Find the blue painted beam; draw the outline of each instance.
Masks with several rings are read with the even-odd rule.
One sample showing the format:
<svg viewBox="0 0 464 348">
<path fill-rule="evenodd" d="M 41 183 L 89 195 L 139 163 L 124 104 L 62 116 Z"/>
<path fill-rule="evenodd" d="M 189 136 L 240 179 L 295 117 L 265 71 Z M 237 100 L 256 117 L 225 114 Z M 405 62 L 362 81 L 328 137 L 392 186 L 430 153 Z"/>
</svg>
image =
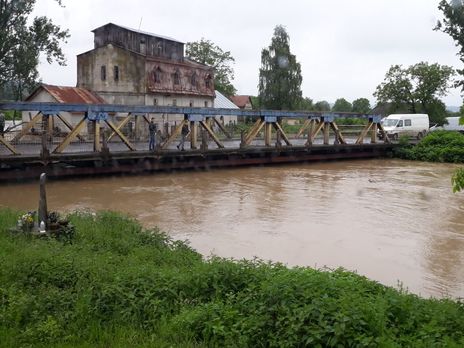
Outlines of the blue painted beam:
<svg viewBox="0 0 464 348">
<path fill-rule="evenodd" d="M 9 102 L 0 102 L 0 110 L 35 111 L 39 111 L 45 114 L 50 114 L 62 112 L 118 113 L 147 114 L 182 114 L 212 116 L 225 116 L 266 117 L 297 118 L 310 118 L 326 116 L 327 112 L 282 111 L 280 110 L 248 110 L 234 109 L 179 107 L 163 106 L 127 105 L 105 104 L 72 104 L 50 103 Z M 353 113 L 329 113 L 335 118 L 367 118 L 377 116 L 373 115 Z"/>
</svg>

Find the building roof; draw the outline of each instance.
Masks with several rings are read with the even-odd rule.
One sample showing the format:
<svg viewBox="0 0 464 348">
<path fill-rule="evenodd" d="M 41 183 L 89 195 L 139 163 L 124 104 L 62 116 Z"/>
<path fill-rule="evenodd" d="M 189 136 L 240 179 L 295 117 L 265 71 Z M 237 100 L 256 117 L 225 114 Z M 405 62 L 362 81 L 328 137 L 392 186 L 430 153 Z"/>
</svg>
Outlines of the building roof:
<svg viewBox="0 0 464 348">
<path fill-rule="evenodd" d="M 245 108 L 247 103 L 250 103 L 251 105 L 251 99 L 249 95 L 239 95 L 235 96 L 231 96 L 230 98 L 234 104 L 238 106 L 240 108 Z"/>
<path fill-rule="evenodd" d="M 234 109 L 239 109 L 239 107 L 232 102 L 225 96 L 223 94 L 216 90 L 215 93 L 216 96 L 214 100 L 214 108 Z"/>
<path fill-rule="evenodd" d="M 103 28 L 107 26 L 115 26 L 133 32 L 149 36 L 160 38 L 171 41 L 181 43 L 183 44 L 184 42 L 175 39 L 167 36 L 160 35 L 153 33 L 143 31 L 127 27 L 115 24 L 110 22 L 91 31 L 93 32 L 97 31 L 99 29 Z"/>
<path fill-rule="evenodd" d="M 30 100 L 42 90 L 46 90 L 50 95 L 60 103 L 79 104 L 106 104 L 105 100 L 96 94 L 86 89 L 77 87 L 60 86 L 56 86 L 52 85 L 42 84 L 26 99 L 26 101 Z"/>
</svg>

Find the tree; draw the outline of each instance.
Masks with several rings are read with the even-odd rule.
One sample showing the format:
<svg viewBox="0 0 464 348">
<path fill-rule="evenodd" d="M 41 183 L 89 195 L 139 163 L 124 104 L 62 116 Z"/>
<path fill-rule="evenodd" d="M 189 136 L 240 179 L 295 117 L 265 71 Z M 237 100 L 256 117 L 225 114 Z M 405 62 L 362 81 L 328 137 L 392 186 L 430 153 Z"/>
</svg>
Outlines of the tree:
<svg viewBox="0 0 464 348">
<path fill-rule="evenodd" d="M 301 99 L 300 104 L 298 108 L 300 110 L 309 111 L 313 111 L 314 109 L 313 100 L 310 98 L 306 97 Z"/>
<path fill-rule="evenodd" d="M 368 114 L 370 112 L 371 108 L 369 100 L 365 98 L 359 98 L 355 100 L 354 99 L 352 106 L 352 111 L 358 113 L 364 114 Z"/>
<path fill-rule="evenodd" d="M 279 25 L 275 27 L 273 36 L 269 47 L 262 50 L 261 57 L 261 66 L 259 76 L 259 96 L 261 106 L 268 109 L 285 110 L 296 110 L 300 104 L 302 97 L 301 87 L 302 79 L 300 64 L 296 60 L 296 56 L 290 53 L 289 36 L 283 26 Z"/>
<path fill-rule="evenodd" d="M 231 81 L 234 81 L 234 71 L 231 65 L 235 62 L 229 50 L 225 52 L 211 41 L 203 38 L 199 41 L 191 42 L 186 43 L 186 55 L 196 61 L 214 68 L 214 79 L 215 89 L 227 96 L 231 96 L 235 94 L 236 90 Z"/>
<path fill-rule="evenodd" d="M 332 111 L 337 112 L 351 112 L 352 110 L 352 104 L 347 101 L 347 100 L 343 98 L 340 98 L 336 100 L 332 108 Z"/>
<path fill-rule="evenodd" d="M 446 95 L 451 85 L 451 79 L 455 73 L 451 67 L 435 63 L 431 65 L 425 62 L 422 62 L 403 69 L 401 65 L 395 65 L 390 68 L 386 74 L 385 81 L 378 86 L 374 95 L 377 99 L 379 104 L 391 103 L 393 111 L 406 107 L 409 112 L 414 113 L 419 113 L 423 112 L 429 114 L 431 122 L 441 124 L 445 123 L 446 111 L 445 105 L 439 98 Z"/>
<path fill-rule="evenodd" d="M 323 100 L 325 101 L 319 101 L 314 104 L 314 110 L 317 111 L 330 111 L 331 109 L 330 105 L 327 101 Z"/>
<path fill-rule="evenodd" d="M 458 55 L 464 64 L 464 34 L 463 36 L 464 28 L 464 0 L 452 0 L 450 1 L 442 0 L 439 4 L 438 8 L 442 11 L 445 18 L 437 23 L 435 30 L 438 30 L 450 35 L 455 42 L 455 44 L 459 49 Z M 455 87 L 461 87 L 464 92 L 464 79 L 456 82 Z M 457 70 L 458 75 L 464 76 L 464 69 Z"/>
<path fill-rule="evenodd" d="M 0 88 L 4 89 L 6 85 L 14 89 L 14 99 L 21 99 L 27 91 L 37 84 L 38 74 L 37 67 L 39 63 L 40 53 L 44 54 L 48 63 L 55 61 L 61 65 L 65 65 L 66 61 L 60 45 L 69 37 L 68 30 L 63 30 L 48 18 L 44 16 L 36 17 L 31 20 L 29 19 L 37 0 L 1 0 L 0 5 Z M 61 0 L 56 0 L 58 4 L 62 6 Z"/>
</svg>

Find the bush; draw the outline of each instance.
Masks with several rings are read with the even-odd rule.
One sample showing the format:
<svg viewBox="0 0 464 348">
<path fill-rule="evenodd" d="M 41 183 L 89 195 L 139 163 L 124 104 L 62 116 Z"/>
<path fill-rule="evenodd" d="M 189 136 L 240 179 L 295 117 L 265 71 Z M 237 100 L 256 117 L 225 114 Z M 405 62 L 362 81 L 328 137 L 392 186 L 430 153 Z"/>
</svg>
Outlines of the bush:
<svg viewBox="0 0 464 348">
<path fill-rule="evenodd" d="M 464 135 L 457 132 L 443 131 L 437 131 L 430 133 L 425 137 L 414 147 L 406 146 L 395 152 L 396 156 L 405 159 L 425 161 L 435 162 L 464 163 Z"/>
<path fill-rule="evenodd" d="M 103 212 L 96 215 L 76 213 L 69 217 L 77 231 L 72 244 L 65 244 L 53 239 L 37 239 L 23 234 L 13 235 L 7 230 L 15 224 L 18 214 L 8 210 L 0 210 L 0 335 L 3 347 L 32 346 L 53 347 L 100 346 L 175 347 L 226 346 L 254 347 L 337 346 L 355 347 L 398 346 L 464 346 L 464 304 L 450 300 L 428 300 L 390 288 L 345 270 L 323 271 L 306 268 L 289 269 L 280 264 L 265 263 L 259 260 L 237 261 L 214 258 L 205 261 L 185 243 L 174 241 L 158 230 L 143 230 L 135 220 L 114 213 Z"/>
</svg>

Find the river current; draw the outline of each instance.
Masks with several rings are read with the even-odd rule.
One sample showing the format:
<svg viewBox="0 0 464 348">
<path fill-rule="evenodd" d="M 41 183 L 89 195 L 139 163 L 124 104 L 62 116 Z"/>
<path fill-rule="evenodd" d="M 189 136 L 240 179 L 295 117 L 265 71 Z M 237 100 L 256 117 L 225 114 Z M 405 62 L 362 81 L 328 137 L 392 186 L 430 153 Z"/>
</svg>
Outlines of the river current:
<svg viewBox="0 0 464 348">
<path fill-rule="evenodd" d="M 158 226 L 176 239 L 189 240 L 192 247 L 206 256 L 214 255 L 239 259 L 256 257 L 292 265 L 335 268 L 343 267 L 390 286 L 400 286 L 425 297 L 464 297 L 464 193 L 452 194 L 450 178 L 456 166 L 448 164 L 436 164 L 395 160 L 362 160 L 323 163 L 241 168 L 209 171 L 167 173 L 136 176 L 88 178 L 56 181 L 50 180 L 47 187 L 49 209 L 63 211 L 79 209 L 123 211 L 136 218 L 147 227 Z M 0 206 L 31 210 L 37 210 L 38 183 L 19 184 L 0 184 Z"/>
</svg>

